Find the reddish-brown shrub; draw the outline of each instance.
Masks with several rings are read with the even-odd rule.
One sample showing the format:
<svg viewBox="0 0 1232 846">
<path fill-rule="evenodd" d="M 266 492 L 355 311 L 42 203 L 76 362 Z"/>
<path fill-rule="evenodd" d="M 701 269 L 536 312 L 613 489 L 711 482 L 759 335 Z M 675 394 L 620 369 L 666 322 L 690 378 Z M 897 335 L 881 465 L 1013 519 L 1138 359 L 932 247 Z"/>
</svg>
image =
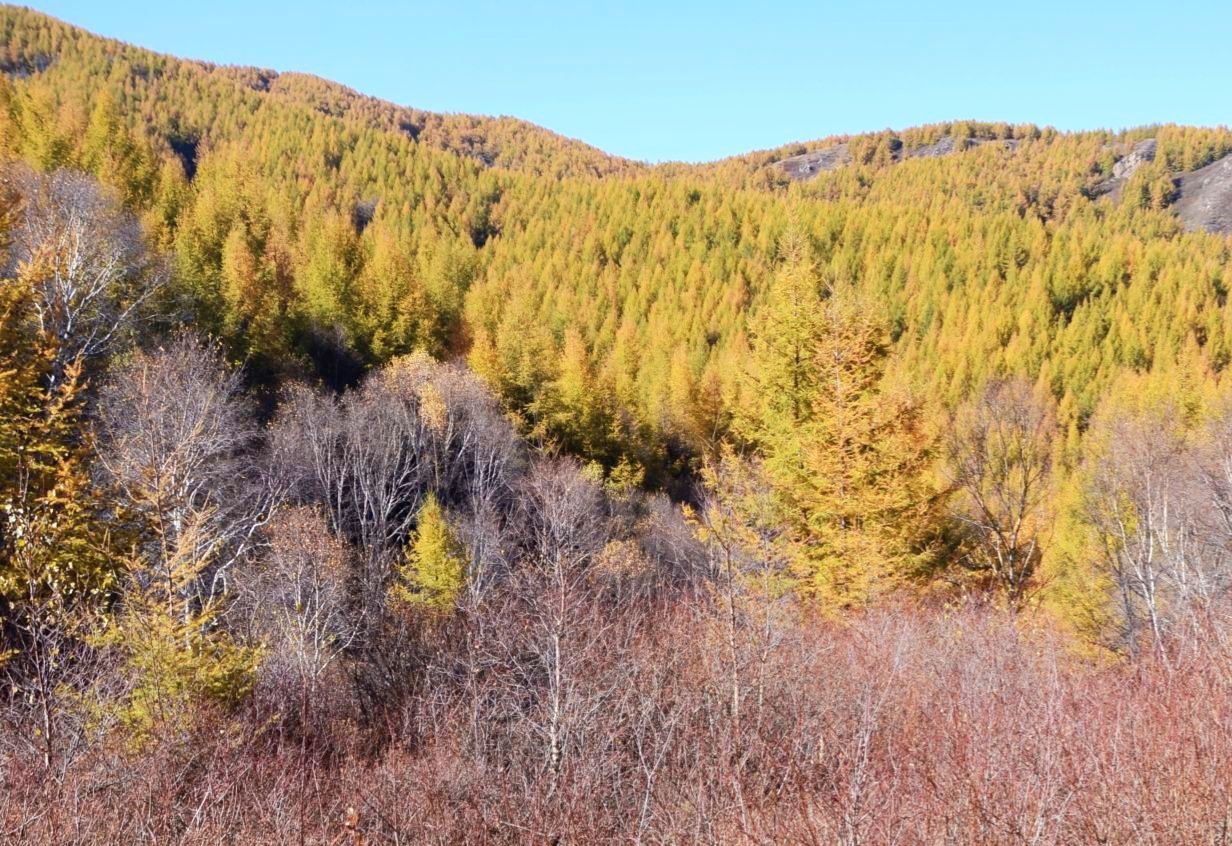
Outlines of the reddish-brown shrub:
<svg viewBox="0 0 1232 846">
<path fill-rule="evenodd" d="M 606 593 L 585 593 L 570 598 L 560 759 L 550 759 L 546 692 L 534 625 L 541 608 L 523 593 L 477 609 L 449 632 L 416 691 L 397 711 L 395 740 L 374 752 L 363 738 L 323 756 L 279 740 L 255 718 L 202 711 L 193 734 L 138 751 L 103 743 L 75 761 L 62 779 L 49 777 L 19 744 L 5 744 L 0 787 L 0 841 L 16 843 L 577 843 L 1148 844 L 1218 843 L 1228 829 L 1232 774 L 1232 662 L 1215 638 L 1185 661 L 1082 661 L 1052 638 L 1025 631 L 1020 621 L 989 610 L 923 611 L 906 608 L 870 612 L 843 624 L 803 620 L 786 628 L 770 651 L 755 649 L 758 632 L 748 631 L 741 720 L 732 720 L 726 659 L 701 601 L 623 609 Z"/>
</svg>

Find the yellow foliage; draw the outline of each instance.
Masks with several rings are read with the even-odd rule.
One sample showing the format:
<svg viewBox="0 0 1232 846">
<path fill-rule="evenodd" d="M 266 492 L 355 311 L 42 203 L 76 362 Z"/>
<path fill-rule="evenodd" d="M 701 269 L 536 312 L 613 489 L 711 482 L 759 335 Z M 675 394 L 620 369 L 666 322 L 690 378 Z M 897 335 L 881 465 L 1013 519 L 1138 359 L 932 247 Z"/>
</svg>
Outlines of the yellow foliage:
<svg viewBox="0 0 1232 846">
<path fill-rule="evenodd" d="M 429 494 L 419 512 L 415 535 L 407 545 L 390 590 L 390 596 L 396 602 L 440 614 L 452 611 L 465 585 L 466 555 L 465 549 L 450 526 L 443 510 L 434 495 Z"/>
<path fill-rule="evenodd" d="M 260 657 L 259 650 L 238 644 L 216 624 L 223 599 L 201 589 L 200 578 L 209 565 L 211 553 L 197 533 L 204 520 L 190 521 L 182 530 L 174 554 L 164 562 L 152 562 L 135 553 L 127 557 L 124 599 L 119 610 L 95 640 L 98 645 L 120 653 L 128 682 L 120 700 L 102 704 L 139 742 L 160 732 L 187 728 L 191 724 L 193 704 L 206 701 L 233 706 L 249 692 Z"/>
</svg>

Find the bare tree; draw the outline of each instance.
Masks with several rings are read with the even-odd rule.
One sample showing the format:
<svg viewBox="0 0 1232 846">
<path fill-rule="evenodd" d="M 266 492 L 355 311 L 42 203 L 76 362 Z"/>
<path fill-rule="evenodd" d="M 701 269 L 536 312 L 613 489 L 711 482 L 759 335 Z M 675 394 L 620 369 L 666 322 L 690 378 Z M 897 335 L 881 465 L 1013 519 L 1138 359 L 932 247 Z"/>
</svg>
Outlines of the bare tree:
<svg viewBox="0 0 1232 846">
<path fill-rule="evenodd" d="M 322 503 L 335 533 L 358 545 L 362 558 L 363 588 L 375 597 L 383 596 L 392 560 L 410 528 L 426 490 L 426 436 L 413 410 L 367 385 L 342 400 L 301 385 L 290 388 L 272 431 L 273 461 L 292 483 L 293 496 L 302 503 Z"/>
<path fill-rule="evenodd" d="M 184 331 L 157 351 L 138 351 L 115 370 L 101 392 L 98 415 L 100 465 L 107 480 L 122 493 L 124 504 L 141 518 L 150 533 L 145 552 L 155 570 L 165 569 L 173 559 L 208 562 L 192 590 L 201 597 L 223 593 L 231 566 L 250 552 L 281 493 L 276 478 L 263 471 L 257 458 L 259 436 L 239 372 L 226 366 L 218 347 Z M 180 548 L 191 539 L 194 549 Z"/>
<path fill-rule="evenodd" d="M 596 705 L 576 695 L 577 680 L 573 671 L 586 644 L 602 636 L 593 623 L 585 621 L 586 571 L 607 540 L 602 493 L 594 482 L 582 476 L 574 462 L 560 460 L 541 463 L 534 468 L 522 486 L 522 522 L 531 574 L 523 586 L 524 601 L 528 604 L 534 633 L 528 646 L 536 657 L 536 664 L 545 679 L 543 706 L 535 722 L 544 742 L 544 761 L 551 792 L 559 779 L 568 747 L 581 716 L 579 711 Z"/>
<path fill-rule="evenodd" d="M 470 554 L 466 582 L 470 601 L 476 601 L 510 566 L 510 548 L 501 538 L 513 500 L 513 486 L 524 470 L 525 453 L 509 421 L 502 413 L 494 396 L 474 375 L 458 364 L 426 365 L 424 358 L 406 360 L 402 370 L 392 370 L 391 377 L 415 380 L 414 393 L 418 400 L 420 414 L 430 433 L 429 442 L 432 459 L 432 488 L 439 498 L 451 504 L 462 519 L 460 527 Z"/>
<path fill-rule="evenodd" d="M 12 237 L 8 273 L 12 277 L 18 265 L 25 264 L 39 267 L 35 313 L 42 333 L 57 340 L 57 356 L 50 373 L 53 381 L 60 378 L 69 361 L 106 354 L 128 335 L 147 303 L 163 285 L 167 275 L 147 256 L 138 220 L 122 208 L 118 200 L 86 174 L 61 170 L 43 176 L 24 170 L 17 180 L 25 201 Z"/>
<path fill-rule="evenodd" d="M 1204 489 L 1204 497 L 1210 507 L 1198 508 L 1197 515 L 1200 521 L 1200 536 L 1203 540 L 1202 552 L 1205 562 L 1194 585 L 1194 590 L 1208 606 L 1218 599 L 1227 597 L 1232 588 L 1232 402 L 1226 402 L 1208 424 L 1202 442 L 1194 452 L 1194 463 Z M 1224 607 L 1226 616 L 1232 609 Z"/>
<path fill-rule="evenodd" d="M 398 359 L 368 377 L 360 387 L 339 397 L 301 386 L 291 387 L 271 431 L 271 463 L 288 482 L 294 501 L 321 506 L 333 532 L 356 547 L 356 578 L 351 581 L 356 620 L 363 630 L 355 639 L 355 667 L 366 702 L 377 707 L 406 693 L 415 675 L 407 670 L 418 661 L 415 628 L 388 607 L 387 594 L 394 570 L 425 498 L 431 492 L 455 514 L 468 555 L 463 606 L 473 611 L 481 605 L 484 593 L 509 570 L 516 552 L 508 524 L 513 501 L 513 484 L 524 462 L 523 448 L 494 400 L 475 377 L 456 365 L 442 365 L 421 354 Z M 463 641 L 473 644 L 477 632 L 470 626 L 463 629 Z M 469 672 L 477 672 L 475 661 L 468 659 Z"/>
<path fill-rule="evenodd" d="M 772 491 L 761 465 L 725 450 L 717 461 L 704 468 L 706 487 L 698 519 L 698 534 L 706 544 L 712 569 L 711 582 L 719 588 L 723 610 L 730 693 L 730 711 L 734 730 L 739 733 L 746 687 L 752 687 L 758 710 L 764 702 L 767 666 L 787 621 L 792 582 L 788 569 L 789 560 L 784 529 L 778 516 Z M 745 674 L 752 669 L 752 686 Z"/>
<path fill-rule="evenodd" d="M 460 506 L 473 518 L 469 535 L 476 563 L 500 557 L 495 533 L 511 499 L 511 484 L 522 462 L 522 453 L 512 430 L 489 395 L 473 376 L 453 366 L 437 364 L 425 356 L 417 355 L 397 360 L 371 376 L 359 389 L 339 399 L 302 386 L 291 388 L 273 431 L 275 461 L 293 481 L 300 501 L 323 503 L 334 530 L 357 544 L 363 555 L 365 583 L 374 603 L 387 587 L 393 558 L 399 553 L 426 494 L 431 491 L 448 504 Z M 482 583 L 477 572 L 469 583 Z"/>
<path fill-rule="evenodd" d="M 1231 580 L 1228 565 L 1229 540 L 1220 508 L 1225 494 L 1222 477 L 1228 443 L 1217 424 L 1214 438 L 1198 447 L 1187 443 L 1175 413 L 1167 409 L 1152 414 L 1112 412 L 1102 415 L 1092 427 L 1093 456 L 1088 467 L 1087 517 L 1097 534 L 1117 595 L 1115 618 L 1120 622 L 1119 643 L 1133 653 L 1145 635 L 1155 653 L 1166 658 L 1165 650 L 1180 625 L 1195 622 L 1195 614 L 1209 613 L 1215 600 L 1225 596 Z"/>
<path fill-rule="evenodd" d="M 952 513 L 966 530 L 969 542 L 963 556 L 968 567 L 976 572 L 987 573 L 1005 593 L 1012 607 L 1021 606 L 1038 568 L 1048 522 L 1045 510 L 1051 491 L 1052 461 L 1057 425 L 1053 405 L 1038 396 L 1024 379 L 993 382 L 976 398 L 953 415 L 944 442 L 945 469 L 955 492 Z"/>
</svg>

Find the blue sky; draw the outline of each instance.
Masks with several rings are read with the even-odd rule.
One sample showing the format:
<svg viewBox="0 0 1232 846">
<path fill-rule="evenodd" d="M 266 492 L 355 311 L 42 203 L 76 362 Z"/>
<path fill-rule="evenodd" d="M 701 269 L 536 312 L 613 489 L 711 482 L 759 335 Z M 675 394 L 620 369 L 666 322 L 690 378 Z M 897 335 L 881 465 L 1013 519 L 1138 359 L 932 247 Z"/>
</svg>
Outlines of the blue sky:
<svg viewBox="0 0 1232 846">
<path fill-rule="evenodd" d="M 391 101 L 428 110 L 516 115 L 617 154 L 641 159 L 698 161 L 830 135 L 962 118 L 1032 122 L 1067 129 L 1133 126 L 1160 121 L 1209 125 L 1232 123 L 1232 19 L 1227 0 L 1028 1 L 984 0 L 738 3 L 657 2 L 587 3 L 443 2 L 439 3 L 225 0 L 181 4 L 171 0 L 33 0 L 36 8 L 99 33 L 183 57 L 314 73 Z"/>
</svg>

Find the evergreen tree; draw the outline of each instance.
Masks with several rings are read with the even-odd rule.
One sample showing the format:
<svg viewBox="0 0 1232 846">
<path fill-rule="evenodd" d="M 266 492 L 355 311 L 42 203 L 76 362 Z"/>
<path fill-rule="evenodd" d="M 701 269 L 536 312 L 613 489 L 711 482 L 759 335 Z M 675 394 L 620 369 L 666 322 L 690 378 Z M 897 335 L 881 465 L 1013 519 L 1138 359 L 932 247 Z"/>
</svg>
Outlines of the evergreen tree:
<svg viewBox="0 0 1232 846">
<path fill-rule="evenodd" d="M 216 625 L 223 608 L 223 597 L 202 594 L 197 586 L 212 562 L 209 550 L 212 533 L 204 529 L 209 515 L 197 514 L 183 525 L 168 558 L 156 561 L 135 552 L 129 557 L 123 579 L 123 599 L 117 612 L 98 640 L 99 645 L 117 651 L 127 675 L 121 699 L 106 703 L 118 719 L 140 740 L 190 727 L 193 714 L 192 705 L 210 701 L 227 705 L 239 702 L 249 691 L 260 654 L 255 649 L 238 644 L 225 629 Z"/>
<path fill-rule="evenodd" d="M 63 612 L 83 602 L 100 600 L 112 582 L 113 569 L 108 551 L 108 533 L 101 525 L 104 500 L 92 485 L 89 470 L 92 443 L 82 432 L 83 373 L 80 360 L 72 360 L 53 386 L 50 376 L 57 359 L 56 338 L 39 331 L 33 308 L 35 281 L 42 270 L 36 264 L 23 266 L 14 279 L 0 280 L 0 504 L 4 517 L 0 532 L 0 608 L 21 601 L 49 602 Z"/>
<path fill-rule="evenodd" d="M 436 615 L 451 612 L 465 585 L 466 553 L 435 496 L 430 493 L 419 511 L 414 538 L 407 545 L 394 582 L 390 589 L 391 598 L 412 608 L 421 608 Z"/>
<path fill-rule="evenodd" d="M 887 331 L 871 303 L 861 301 L 848 285 L 830 285 L 820 297 L 808 249 L 789 233 L 783 269 L 777 274 L 754 346 L 756 366 L 745 398 L 754 408 L 741 419 L 742 434 L 761 451 L 788 523 L 794 528 L 804 589 L 830 608 L 863 603 L 894 588 L 913 572 L 921 558 L 920 548 L 931 521 L 932 498 L 924 480 L 931 456 L 918 405 L 886 388 L 884 376 L 888 349 Z"/>
</svg>

